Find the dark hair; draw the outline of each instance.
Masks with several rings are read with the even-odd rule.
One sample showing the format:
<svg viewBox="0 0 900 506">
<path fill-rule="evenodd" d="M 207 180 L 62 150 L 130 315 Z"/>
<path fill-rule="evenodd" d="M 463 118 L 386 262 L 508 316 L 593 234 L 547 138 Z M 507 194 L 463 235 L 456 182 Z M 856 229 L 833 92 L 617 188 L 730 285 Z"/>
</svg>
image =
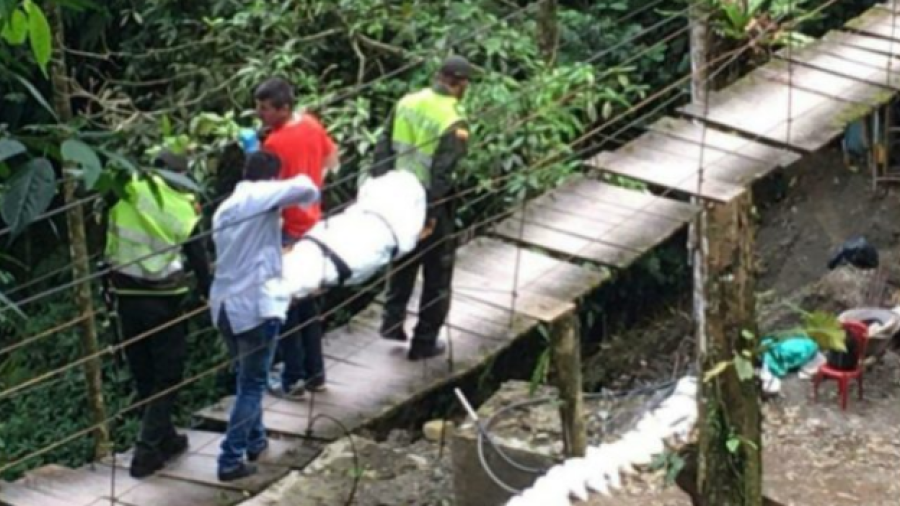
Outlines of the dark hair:
<svg viewBox="0 0 900 506">
<path fill-rule="evenodd" d="M 269 78 L 259 85 L 254 92 L 254 98 L 258 101 L 266 101 L 275 107 L 280 109 L 286 107 L 293 108 L 295 103 L 293 88 L 289 82 L 281 78 Z"/>
<path fill-rule="evenodd" d="M 245 161 L 243 173 L 244 175 L 244 180 L 251 181 L 261 181 L 277 179 L 281 167 L 281 163 L 278 157 L 273 153 L 266 151 L 257 151 L 248 155 Z"/>
</svg>

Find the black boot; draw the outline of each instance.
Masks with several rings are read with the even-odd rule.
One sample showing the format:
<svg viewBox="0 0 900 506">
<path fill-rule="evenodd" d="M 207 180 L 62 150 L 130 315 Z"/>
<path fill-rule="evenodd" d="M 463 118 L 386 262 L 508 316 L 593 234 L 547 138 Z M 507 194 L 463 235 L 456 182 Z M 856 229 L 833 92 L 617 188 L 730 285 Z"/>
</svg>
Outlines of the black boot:
<svg viewBox="0 0 900 506">
<path fill-rule="evenodd" d="M 163 441 L 163 442 L 160 446 L 160 450 L 165 460 L 169 461 L 182 454 L 189 448 L 189 441 L 186 435 L 176 434 Z"/>
<path fill-rule="evenodd" d="M 161 452 L 143 443 L 138 442 L 135 448 L 130 467 L 130 475 L 134 478 L 144 478 L 153 474 L 164 467 L 165 459 Z"/>
<path fill-rule="evenodd" d="M 233 481 L 254 475 L 257 471 L 257 467 L 252 464 L 242 463 L 239 467 L 229 471 L 218 471 L 218 481 L 227 482 Z"/>
<path fill-rule="evenodd" d="M 424 360 L 442 355 L 446 350 L 446 345 L 442 342 L 438 341 L 433 343 L 424 344 L 420 344 L 414 341 L 408 353 L 408 359 L 412 361 Z"/>
<path fill-rule="evenodd" d="M 247 457 L 248 461 L 252 462 L 256 462 L 261 456 L 268 448 L 269 443 L 267 439 L 263 447 L 257 451 L 253 452 L 247 451 Z"/>
<path fill-rule="evenodd" d="M 403 327 L 402 324 L 394 324 L 390 325 L 384 324 L 381 329 L 380 334 L 383 339 L 400 342 L 405 342 L 409 339 Z"/>
</svg>

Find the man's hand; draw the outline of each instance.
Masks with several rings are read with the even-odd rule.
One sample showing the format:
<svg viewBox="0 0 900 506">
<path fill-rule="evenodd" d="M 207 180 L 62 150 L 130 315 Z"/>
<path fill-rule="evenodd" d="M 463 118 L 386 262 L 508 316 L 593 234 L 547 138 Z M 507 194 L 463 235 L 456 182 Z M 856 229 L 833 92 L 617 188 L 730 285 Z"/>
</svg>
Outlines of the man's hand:
<svg viewBox="0 0 900 506">
<path fill-rule="evenodd" d="M 430 219 L 423 228 L 419 235 L 419 241 L 423 240 L 430 236 L 434 231 L 436 224 L 436 219 Z"/>
</svg>

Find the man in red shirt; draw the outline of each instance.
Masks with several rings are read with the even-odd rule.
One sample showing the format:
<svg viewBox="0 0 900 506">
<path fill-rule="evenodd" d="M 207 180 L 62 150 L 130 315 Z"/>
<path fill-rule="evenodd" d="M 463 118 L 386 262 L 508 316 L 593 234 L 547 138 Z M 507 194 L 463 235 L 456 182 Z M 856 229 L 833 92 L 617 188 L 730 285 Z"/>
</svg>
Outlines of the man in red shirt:
<svg viewBox="0 0 900 506">
<path fill-rule="evenodd" d="M 337 146 L 319 121 L 309 113 L 294 113 L 295 99 L 291 84 L 281 78 L 271 78 L 262 83 L 255 91 L 256 111 L 264 126 L 263 148 L 277 155 L 282 163 L 280 179 L 288 179 L 300 174 L 307 175 L 321 191 L 325 174 L 339 166 L 339 156 Z M 296 302 L 290 310 L 284 328 L 287 335 L 280 339 L 278 349 L 284 364 L 280 388 L 275 391 L 289 397 L 300 397 L 305 390 L 322 391 L 326 385 L 321 343 L 323 333 L 318 302 L 313 296 Z M 284 247 L 290 248 L 321 219 L 321 209 L 318 203 L 305 209 L 296 206 L 283 210 L 282 241 Z"/>
</svg>

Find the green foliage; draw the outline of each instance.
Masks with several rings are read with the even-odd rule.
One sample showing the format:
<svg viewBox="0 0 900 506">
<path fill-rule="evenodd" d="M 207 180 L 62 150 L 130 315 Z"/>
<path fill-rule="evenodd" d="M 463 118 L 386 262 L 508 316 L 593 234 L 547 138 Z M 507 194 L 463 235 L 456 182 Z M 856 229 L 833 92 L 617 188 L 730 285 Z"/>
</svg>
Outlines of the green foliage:
<svg viewBox="0 0 900 506">
<path fill-rule="evenodd" d="M 15 156 L 26 152 L 26 147 L 20 142 L 14 139 L 0 139 L 0 163 Z"/>
<path fill-rule="evenodd" d="M 845 339 L 845 333 L 842 324 L 836 316 L 830 313 L 823 311 L 815 311 L 811 312 L 803 312 L 803 329 L 808 336 L 816 342 L 820 349 L 825 350 L 833 350 L 842 352 L 846 352 Z"/>
<path fill-rule="evenodd" d="M 0 205 L 0 215 L 9 226 L 11 230 L 9 237 L 13 238 L 23 231 L 28 224 L 49 207 L 56 190 L 56 178 L 52 167 L 49 161 L 43 158 L 36 158 L 28 162 L 12 176 L 9 182 Z"/>
<path fill-rule="evenodd" d="M 13 10 L 7 15 L 0 17 L 0 38 L 11 45 L 21 45 L 28 41 L 33 55 L 38 65 L 44 74 L 47 74 L 47 66 L 50 60 L 52 51 L 52 33 L 46 17 L 41 7 L 31 0 L 24 0 L 22 6 Z"/>
<path fill-rule="evenodd" d="M 88 189 L 93 189 L 97 183 L 101 175 L 103 168 L 101 161 L 94 150 L 81 141 L 76 139 L 69 139 L 64 141 L 61 147 L 61 156 L 64 161 L 75 165 L 83 171 L 83 178 L 85 185 Z"/>
<path fill-rule="evenodd" d="M 783 45 L 788 44 L 801 45 L 813 40 L 797 30 L 797 25 L 815 16 L 807 7 L 811 0 L 751 0 L 747 1 L 723 0 L 709 0 L 719 15 L 714 18 L 713 25 L 718 33 L 724 37 L 742 41 L 753 38 L 758 45 Z"/>
<path fill-rule="evenodd" d="M 665 476 L 664 485 L 667 487 L 675 484 L 676 479 L 686 464 L 685 460 L 676 452 L 667 450 L 659 454 L 655 455 L 650 464 L 650 470 L 653 471 L 665 470 Z"/>
</svg>

